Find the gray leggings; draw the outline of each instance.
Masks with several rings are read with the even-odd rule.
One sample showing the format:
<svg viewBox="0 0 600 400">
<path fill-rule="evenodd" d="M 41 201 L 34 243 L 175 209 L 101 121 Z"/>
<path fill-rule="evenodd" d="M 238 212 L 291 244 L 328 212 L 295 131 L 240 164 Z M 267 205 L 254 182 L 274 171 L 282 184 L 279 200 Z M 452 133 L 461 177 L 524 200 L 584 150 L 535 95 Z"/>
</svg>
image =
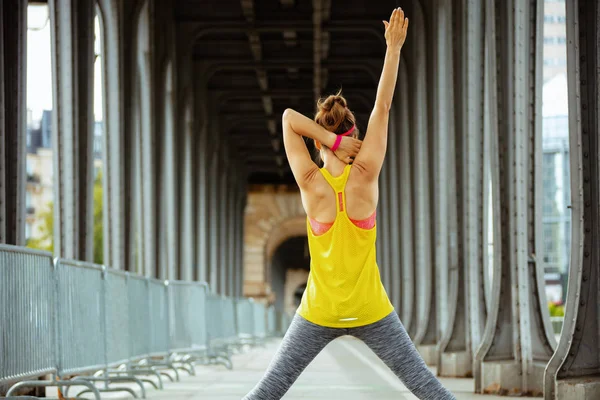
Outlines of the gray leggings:
<svg viewBox="0 0 600 400">
<path fill-rule="evenodd" d="M 346 335 L 353 336 L 363 341 L 400 379 L 407 388 L 421 400 L 456 400 L 454 396 L 446 389 L 441 384 L 428 368 L 411 341 L 395 311 L 381 320 L 366 326 L 351 328 L 330 328 L 316 325 L 296 314 L 277 352 L 262 379 L 243 400 L 277 400 L 282 398 L 303 371 L 328 343 L 337 338 Z"/>
</svg>

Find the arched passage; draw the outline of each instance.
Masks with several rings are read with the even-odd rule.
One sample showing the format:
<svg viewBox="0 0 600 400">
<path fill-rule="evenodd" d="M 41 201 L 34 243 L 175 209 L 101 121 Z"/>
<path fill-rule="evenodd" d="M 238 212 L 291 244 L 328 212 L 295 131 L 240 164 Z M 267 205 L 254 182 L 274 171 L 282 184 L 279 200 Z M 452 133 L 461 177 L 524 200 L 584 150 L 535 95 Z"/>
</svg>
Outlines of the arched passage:
<svg viewBox="0 0 600 400">
<path fill-rule="evenodd" d="M 244 226 L 244 295 L 256 298 L 266 298 L 271 296 L 271 260 L 274 253 L 279 246 L 289 238 L 306 234 L 306 216 L 302 206 L 300 195 L 286 187 L 273 188 L 258 186 L 251 188 L 248 194 Z"/>
<path fill-rule="evenodd" d="M 270 260 L 270 270 L 271 274 L 269 282 L 272 292 L 272 300 L 276 310 L 279 312 L 284 311 L 291 315 L 295 310 L 298 305 L 297 291 L 302 290 L 306 286 L 310 265 L 307 237 L 305 236 L 294 236 L 286 239 L 274 250 L 272 258 Z"/>
</svg>

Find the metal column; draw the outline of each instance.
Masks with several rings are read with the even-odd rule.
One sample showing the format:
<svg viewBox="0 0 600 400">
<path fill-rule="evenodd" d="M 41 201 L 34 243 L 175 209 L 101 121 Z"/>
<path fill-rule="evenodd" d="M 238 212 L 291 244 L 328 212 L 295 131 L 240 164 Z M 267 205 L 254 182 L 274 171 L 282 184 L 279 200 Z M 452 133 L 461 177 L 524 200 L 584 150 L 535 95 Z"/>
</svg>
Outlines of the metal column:
<svg viewBox="0 0 600 400">
<path fill-rule="evenodd" d="M 482 29 L 483 25 L 483 8 L 479 1 L 471 0 L 463 0 L 462 4 L 451 8 L 438 7 L 438 12 L 447 12 L 456 11 L 454 24 L 448 26 L 454 26 L 458 32 L 454 37 L 459 37 L 455 71 L 455 81 L 456 131 L 460 133 L 454 136 L 456 167 L 456 183 L 458 227 L 458 262 L 450 275 L 450 296 L 448 300 L 449 311 L 448 325 L 439 347 L 443 353 L 440 357 L 440 375 L 449 376 L 471 376 L 473 357 L 478 348 L 485 318 L 485 303 L 482 277 L 484 240 L 483 224 L 484 206 L 483 186 L 484 155 L 483 136 L 490 132 L 483 132 L 483 64 L 484 46 Z M 451 21 L 448 14 L 444 21 Z"/>
<path fill-rule="evenodd" d="M 494 277 L 490 307 L 481 345 L 475 357 L 474 372 L 477 392 L 500 392 L 510 394 L 541 394 L 544 368 L 553 352 L 554 338 L 550 327 L 543 283 L 541 232 L 541 111 L 541 54 L 543 13 L 541 0 L 487 1 L 486 21 L 491 71 L 497 71 L 496 86 L 491 86 L 497 93 L 498 114 L 496 120 L 498 132 L 497 144 L 499 165 L 492 164 L 493 168 L 499 167 L 499 172 L 492 170 L 492 181 L 500 206 L 500 215 L 495 216 L 494 221 L 498 221 L 500 236 L 494 239 L 495 251 L 500 252 L 500 262 L 494 264 Z"/>
<path fill-rule="evenodd" d="M 438 337 L 442 340 L 448 317 L 448 309 L 450 305 L 448 299 L 449 264 L 450 258 L 450 208 L 456 206 L 455 197 L 451 197 L 450 188 L 454 186 L 450 184 L 453 175 L 451 175 L 453 157 L 449 155 L 451 140 L 450 136 L 454 134 L 453 102 L 451 89 L 453 81 L 452 68 L 452 6 L 450 0 L 436 0 L 433 16 L 432 35 L 435 44 L 433 51 L 433 74 L 434 78 L 433 97 L 433 112 L 432 125 L 433 139 L 432 150 L 433 158 L 432 162 L 434 190 L 433 200 L 434 204 L 435 234 L 435 260 L 436 286 L 438 314 Z M 442 373 L 441 353 L 443 352 L 438 343 L 438 373 Z"/>
<path fill-rule="evenodd" d="M 411 154 L 412 143 L 411 132 L 409 84 L 406 62 L 401 56 L 399 71 L 399 101 L 395 105 L 399 118 L 398 125 L 399 141 L 399 172 L 400 224 L 401 228 L 400 239 L 402 278 L 402 311 L 401 318 L 406 329 L 413 338 L 416 330 L 415 313 L 416 302 L 414 253 L 413 222 L 413 208 Z"/>
<path fill-rule="evenodd" d="M 91 261 L 93 256 L 93 125 L 94 121 L 93 108 L 94 12 L 95 2 L 91 0 L 78 1 L 68 0 L 59 2 L 50 0 L 49 4 L 52 36 L 53 98 L 52 128 L 55 172 L 54 235 L 54 252 L 56 256 L 87 261 Z"/>
<path fill-rule="evenodd" d="M 387 151 L 389 159 L 389 188 L 390 208 L 388 213 L 390 222 L 388 232 L 389 232 L 390 256 L 390 277 L 388 293 L 397 313 L 401 314 L 401 283 L 400 246 L 400 235 L 399 237 L 400 223 L 398 209 L 400 205 L 399 192 L 399 188 L 400 182 L 398 181 L 399 157 L 398 137 L 400 133 L 398 127 L 399 118 L 397 114 L 399 108 L 393 105 L 390 114 L 390 120 L 388 136 L 388 149 Z"/>
<path fill-rule="evenodd" d="M 210 191 L 208 186 L 209 182 L 208 178 L 210 153 L 208 148 L 209 144 L 208 134 L 207 105 L 204 83 L 198 82 L 195 94 L 196 115 L 195 119 L 197 132 L 195 145 L 197 164 L 197 175 L 195 180 L 196 188 L 197 207 L 196 222 L 196 265 L 195 280 L 208 282 L 209 265 L 208 248 L 209 234 L 208 211 L 208 206 Z M 202 75 L 195 74 L 197 77 Z"/>
<path fill-rule="evenodd" d="M 227 237 L 228 231 L 227 222 L 228 206 L 230 193 L 228 193 L 228 182 L 230 178 L 231 165 L 229 158 L 229 147 L 225 143 L 222 147 L 220 163 L 220 178 L 218 184 L 218 191 L 219 195 L 218 202 L 218 235 L 217 239 L 218 247 L 218 261 L 217 270 L 218 276 L 217 280 L 218 284 L 218 293 L 225 295 L 227 283 Z"/>
<path fill-rule="evenodd" d="M 572 227 L 572 245 L 565 317 L 559 344 L 545 371 L 544 387 L 546 400 L 563 399 L 600 399 L 600 253 L 598 242 L 600 235 L 600 137 L 598 132 L 600 96 L 598 89 L 600 80 L 600 7 L 596 1 L 573 0 L 567 2 L 567 52 L 569 99 L 569 112 Z"/>
<path fill-rule="evenodd" d="M 381 216 L 378 219 L 379 224 L 378 229 L 378 240 L 380 245 L 377 251 L 379 257 L 378 263 L 382 282 L 387 291 L 389 288 L 389 272 L 390 268 L 389 253 L 389 234 L 388 236 L 390 221 L 389 208 L 390 210 L 388 193 L 390 183 L 389 180 L 389 170 L 390 160 L 388 155 L 384 161 L 380 175 L 379 189 L 380 193 L 379 206 L 378 214 Z"/>
<path fill-rule="evenodd" d="M 235 210 L 236 226 L 237 224 L 236 234 L 235 251 L 236 255 L 235 272 L 235 280 L 234 297 L 241 297 L 243 294 L 243 251 L 244 229 L 244 210 L 245 194 L 242 190 L 242 186 L 240 185 L 238 198 L 236 203 Z"/>
<path fill-rule="evenodd" d="M 19 0 L 15 4 L 4 2 L 0 5 L 0 243 L 19 245 L 25 245 L 25 218 L 26 157 L 27 114 L 26 107 L 26 74 L 27 70 L 26 55 L 27 19 L 27 1 Z"/>
<path fill-rule="evenodd" d="M 235 280 L 237 275 L 235 270 L 236 266 L 237 256 L 235 249 L 237 238 L 237 223 L 236 206 L 239 196 L 239 175 L 237 162 L 232 163 L 232 176 L 228 188 L 229 195 L 228 208 L 228 219 L 227 242 L 227 273 L 226 294 L 229 296 L 235 296 Z"/>
<path fill-rule="evenodd" d="M 179 272 L 177 236 L 178 225 L 177 223 L 176 200 L 177 183 L 176 162 L 177 143 L 175 125 L 176 108 L 174 103 L 176 99 L 173 86 L 172 67 L 166 69 L 164 97 L 163 98 L 164 103 L 162 115 L 163 120 L 161 136 L 162 144 L 162 149 L 159 153 L 162 160 L 160 164 L 161 174 L 161 180 L 158 193 L 162 201 L 160 209 L 162 225 L 159 235 L 165 238 L 159 243 L 160 253 L 165 253 L 163 259 L 167 262 L 166 266 L 160 266 L 161 271 L 164 267 L 166 274 L 162 279 L 178 279 Z"/>
<path fill-rule="evenodd" d="M 193 118 L 191 112 L 190 106 L 188 103 L 185 114 L 183 130 L 180 132 L 183 136 L 181 151 L 183 155 L 181 162 L 182 164 L 181 191 L 182 195 L 179 202 L 180 206 L 180 262 L 181 274 L 180 278 L 184 280 L 194 280 L 195 255 L 194 254 L 195 239 L 194 235 L 195 207 L 194 179 L 198 171 L 193 169 L 194 138 L 193 125 Z"/>
<path fill-rule="evenodd" d="M 133 32 L 124 23 L 126 5 L 108 0 L 99 0 L 98 4 L 101 10 L 103 33 L 103 50 L 102 57 L 104 73 L 103 78 L 104 147 L 103 156 L 103 183 L 104 263 L 116 269 L 130 269 L 126 255 L 129 249 L 126 238 L 131 234 L 131 225 L 128 217 L 132 207 L 130 193 L 126 192 L 125 181 L 130 192 L 133 181 L 130 176 L 132 163 L 131 150 L 132 135 L 131 130 L 133 115 L 129 114 L 134 85 L 122 83 L 132 81 L 131 50 Z"/>
<path fill-rule="evenodd" d="M 218 289 L 218 259 L 219 255 L 218 248 L 219 226 L 219 178 L 219 158 L 218 148 L 210 154 L 210 158 L 208 182 L 208 190 L 209 198 L 207 215 L 208 219 L 208 229 L 207 233 L 208 245 L 208 280 L 211 290 L 216 293 Z"/>
<path fill-rule="evenodd" d="M 431 199 L 429 166 L 431 161 L 429 152 L 428 91 L 426 41 L 425 17 L 421 5 L 417 3 L 414 10 L 414 35 L 416 39 L 411 43 L 410 52 L 410 75 L 412 97 L 410 102 L 412 119 L 412 153 L 411 157 L 413 170 L 414 210 L 414 250 L 416 274 L 417 296 L 416 331 L 413 339 L 428 365 L 435 365 L 437 358 L 435 354 L 437 339 L 437 317 L 434 291 L 435 279 L 432 262 L 430 199 Z"/>
</svg>

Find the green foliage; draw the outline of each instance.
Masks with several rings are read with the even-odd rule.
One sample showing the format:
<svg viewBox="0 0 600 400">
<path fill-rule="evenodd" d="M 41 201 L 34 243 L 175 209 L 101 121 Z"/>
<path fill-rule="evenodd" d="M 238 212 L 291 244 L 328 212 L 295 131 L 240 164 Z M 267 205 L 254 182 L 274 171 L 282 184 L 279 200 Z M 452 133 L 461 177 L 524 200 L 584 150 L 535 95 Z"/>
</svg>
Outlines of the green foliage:
<svg viewBox="0 0 600 400">
<path fill-rule="evenodd" d="M 564 312 L 564 305 L 550 302 L 548 305 L 549 309 L 550 316 L 553 317 L 564 317 L 565 313 Z"/>
<path fill-rule="evenodd" d="M 103 197 L 102 174 L 100 170 L 95 180 L 93 190 L 93 202 L 94 206 L 93 215 L 93 262 L 99 264 L 103 264 Z M 27 247 L 53 252 L 54 207 L 52 201 L 45 210 L 38 215 L 42 222 L 39 231 L 39 235 L 34 239 L 29 239 L 27 243 Z"/>
<path fill-rule="evenodd" d="M 94 204 L 93 211 L 93 259 L 95 264 L 103 264 L 104 247 L 103 246 L 103 197 L 102 174 L 100 170 L 97 174 L 93 190 L 93 200 Z"/>
<path fill-rule="evenodd" d="M 29 239 L 27 242 L 27 247 L 46 251 L 53 252 L 53 231 L 54 227 L 53 220 L 54 214 L 53 216 L 54 209 L 53 204 L 54 203 L 50 202 L 47 208 L 38 215 L 42 222 L 39 229 L 39 233 L 38 237 Z"/>
</svg>

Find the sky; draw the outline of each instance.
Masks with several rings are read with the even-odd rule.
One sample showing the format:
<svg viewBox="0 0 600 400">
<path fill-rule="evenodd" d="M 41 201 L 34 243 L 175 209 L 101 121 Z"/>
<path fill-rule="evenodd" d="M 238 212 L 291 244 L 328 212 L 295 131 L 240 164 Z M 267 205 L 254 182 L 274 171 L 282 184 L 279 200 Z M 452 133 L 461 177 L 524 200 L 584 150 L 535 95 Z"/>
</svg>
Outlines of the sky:
<svg viewBox="0 0 600 400">
<path fill-rule="evenodd" d="M 27 108 L 32 111 L 32 119 L 36 121 L 40 120 L 42 111 L 52 109 L 51 50 L 49 14 L 47 5 L 28 5 L 28 14 L 27 53 Z M 97 57 L 94 69 L 94 112 L 96 121 L 102 120 L 101 75 L 101 59 Z M 96 37 L 99 37 L 99 23 L 96 17 L 95 24 Z M 95 50 L 97 55 L 101 47 L 99 41 L 96 41 Z"/>
</svg>

